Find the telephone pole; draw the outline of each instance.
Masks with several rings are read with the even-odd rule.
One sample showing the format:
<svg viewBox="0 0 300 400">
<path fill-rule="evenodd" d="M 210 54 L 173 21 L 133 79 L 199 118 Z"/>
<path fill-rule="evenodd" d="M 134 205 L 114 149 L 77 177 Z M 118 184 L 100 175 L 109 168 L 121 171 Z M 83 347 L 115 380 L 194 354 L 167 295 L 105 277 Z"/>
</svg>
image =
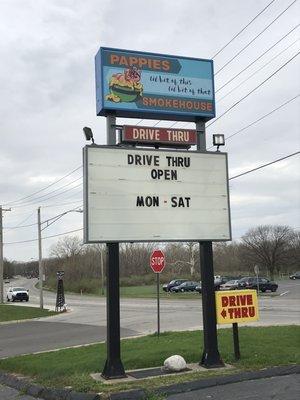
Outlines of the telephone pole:
<svg viewBox="0 0 300 400">
<path fill-rule="evenodd" d="M 3 303 L 4 292 L 3 281 L 4 266 L 3 253 L 3 211 L 11 211 L 11 209 L 4 209 L 0 204 L 0 303 Z"/>
<path fill-rule="evenodd" d="M 43 309 L 43 271 L 42 252 L 42 247 L 41 228 L 41 207 L 38 207 L 38 238 L 39 266 L 39 281 L 40 301 L 40 308 Z"/>
</svg>

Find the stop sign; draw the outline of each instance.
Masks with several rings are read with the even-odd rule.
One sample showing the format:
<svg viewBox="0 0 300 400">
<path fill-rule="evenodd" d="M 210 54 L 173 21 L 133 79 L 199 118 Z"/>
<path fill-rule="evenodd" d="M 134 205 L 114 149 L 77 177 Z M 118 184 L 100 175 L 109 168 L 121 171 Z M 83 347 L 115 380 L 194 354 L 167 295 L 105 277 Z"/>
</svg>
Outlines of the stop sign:
<svg viewBox="0 0 300 400">
<path fill-rule="evenodd" d="M 150 258 L 150 266 L 155 273 L 161 273 L 163 270 L 165 266 L 165 257 L 164 253 L 160 250 L 154 250 L 151 255 Z"/>
</svg>

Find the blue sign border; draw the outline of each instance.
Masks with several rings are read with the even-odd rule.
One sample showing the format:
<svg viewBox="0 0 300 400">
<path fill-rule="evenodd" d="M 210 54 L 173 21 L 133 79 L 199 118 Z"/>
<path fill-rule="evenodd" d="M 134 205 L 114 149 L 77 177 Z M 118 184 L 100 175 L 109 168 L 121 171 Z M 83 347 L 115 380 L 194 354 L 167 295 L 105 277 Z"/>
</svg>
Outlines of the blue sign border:
<svg viewBox="0 0 300 400">
<path fill-rule="evenodd" d="M 194 122 L 200 119 L 207 121 L 215 117 L 215 100 L 214 79 L 213 62 L 212 60 L 162 54 L 157 53 L 143 52 L 113 48 L 101 47 L 95 57 L 96 89 L 96 111 L 98 116 L 104 116 L 112 114 L 118 117 L 171 120 L 186 121 Z M 184 98 L 181 96 L 169 96 L 170 99 L 174 99 L 180 101 L 190 101 L 205 102 L 209 101 L 212 105 L 212 111 L 187 111 L 167 110 L 162 107 L 157 106 L 154 108 L 148 109 L 141 105 L 139 109 L 135 102 L 127 103 L 118 102 L 114 103 L 106 100 L 104 96 L 107 96 L 107 91 L 108 83 L 104 76 L 107 72 L 107 68 L 113 68 L 115 67 L 105 65 L 107 52 L 123 53 L 121 55 L 128 55 L 157 59 L 168 61 L 174 65 L 174 74 L 178 74 L 178 62 L 180 67 L 180 60 L 186 64 L 190 61 L 195 65 L 194 61 L 209 63 L 209 76 L 207 80 L 211 81 L 211 87 L 212 89 L 211 98 L 207 99 L 199 98 L 195 97 L 194 99 L 188 96 Z M 116 72 L 120 72 L 120 69 L 124 69 L 124 66 L 116 66 Z M 142 67 L 142 71 L 145 75 L 149 69 L 146 65 L 146 69 Z M 161 74 L 165 71 L 152 71 L 153 74 Z M 163 98 L 168 98 L 164 93 Z"/>
</svg>

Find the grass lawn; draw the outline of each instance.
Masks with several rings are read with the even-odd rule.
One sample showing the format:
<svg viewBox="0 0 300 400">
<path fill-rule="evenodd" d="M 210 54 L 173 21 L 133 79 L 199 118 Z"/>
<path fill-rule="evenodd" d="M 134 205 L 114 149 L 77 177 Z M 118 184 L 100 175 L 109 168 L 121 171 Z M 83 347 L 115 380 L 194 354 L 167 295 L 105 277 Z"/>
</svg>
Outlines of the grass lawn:
<svg viewBox="0 0 300 400">
<path fill-rule="evenodd" d="M 196 372 L 186 375 L 169 376 L 140 381 L 107 385 L 94 381 L 89 374 L 95 372 L 102 372 L 106 356 L 106 349 L 105 344 L 100 344 L 33 355 L 29 355 L 0 360 L 0 369 L 33 377 L 38 383 L 56 387 L 72 386 L 74 390 L 83 391 L 108 392 L 126 390 L 141 387 L 150 391 L 159 386 L 219 374 L 235 373 L 239 370 L 253 370 L 273 366 L 300 363 L 300 326 L 278 326 L 276 327 L 243 327 L 239 329 L 241 357 L 241 361 L 235 362 L 233 353 L 232 334 L 232 329 L 220 329 L 218 333 L 219 341 L 219 350 L 224 362 L 234 365 L 236 369 L 216 372 L 212 371 Z M 162 366 L 165 359 L 173 354 L 181 354 L 188 363 L 199 362 L 202 352 L 203 335 L 201 331 L 174 332 L 164 333 L 158 338 L 154 335 L 139 338 L 123 340 L 121 344 L 123 364 L 126 370 Z"/>
<path fill-rule="evenodd" d="M 124 298 L 150 298 L 155 299 L 157 296 L 157 289 L 156 285 L 141 285 L 137 286 L 120 286 L 120 296 Z M 162 287 L 160 287 L 160 298 L 165 299 L 175 300 L 182 299 L 201 299 L 201 294 L 197 293 L 199 292 L 173 293 L 169 292 L 167 293 L 162 290 Z M 83 292 L 84 295 L 98 296 L 103 297 L 101 293 L 101 288 L 97 287 L 96 289 L 89 292 Z M 81 292 L 78 290 L 67 290 L 65 287 L 65 293 L 73 294 L 75 293 L 77 294 Z M 56 291 L 53 288 L 45 286 L 45 290 Z M 106 292 L 104 288 L 104 296 L 106 296 Z"/>
<path fill-rule="evenodd" d="M 43 309 L 43 310 L 40 309 L 35 307 L 19 306 L 12 305 L 0 304 L 0 322 L 17 320 L 21 320 L 34 318 L 43 317 L 49 316 L 57 314 L 56 312 Z"/>
</svg>

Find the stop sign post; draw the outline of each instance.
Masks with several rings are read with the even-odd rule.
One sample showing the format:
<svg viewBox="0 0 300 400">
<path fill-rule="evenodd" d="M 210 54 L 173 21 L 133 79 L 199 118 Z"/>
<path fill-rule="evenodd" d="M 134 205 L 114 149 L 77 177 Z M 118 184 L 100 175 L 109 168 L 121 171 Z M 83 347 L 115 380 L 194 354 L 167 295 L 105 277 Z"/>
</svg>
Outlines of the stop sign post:
<svg viewBox="0 0 300 400">
<path fill-rule="evenodd" d="M 160 301 L 159 296 L 160 278 L 160 274 L 163 270 L 165 266 L 165 257 L 164 253 L 160 250 L 159 249 L 153 251 L 150 257 L 150 266 L 152 270 L 156 273 L 157 281 L 157 334 L 159 338 L 160 332 Z"/>
</svg>

